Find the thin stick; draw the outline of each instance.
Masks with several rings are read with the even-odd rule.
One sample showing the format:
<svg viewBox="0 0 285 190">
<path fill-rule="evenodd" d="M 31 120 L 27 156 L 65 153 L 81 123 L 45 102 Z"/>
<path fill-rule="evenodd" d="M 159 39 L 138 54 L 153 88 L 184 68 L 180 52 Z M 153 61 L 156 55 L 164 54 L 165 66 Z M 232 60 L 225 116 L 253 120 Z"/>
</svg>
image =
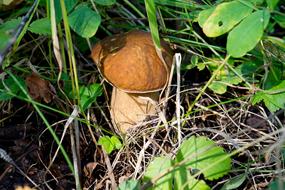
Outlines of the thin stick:
<svg viewBox="0 0 285 190">
<path fill-rule="evenodd" d="M 108 170 L 108 174 L 111 181 L 112 190 L 116 190 L 117 189 L 117 185 L 115 179 L 112 166 L 109 158 L 107 153 L 106 153 L 104 149 L 102 149 L 104 156 L 106 165 Z"/>
<path fill-rule="evenodd" d="M 177 120 L 178 136 L 178 144 L 180 147 L 182 139 L 181 130 L 181 117 L 180 119 L 181 114 L 180 96 L 181 77 L 180 73 L 181 63 L 181 55 L 180 53 L 176 53 L 175 56 L 176 67 L 177 75 L 177 81 L 176 98 L 176 114 Z"/>
</svg>

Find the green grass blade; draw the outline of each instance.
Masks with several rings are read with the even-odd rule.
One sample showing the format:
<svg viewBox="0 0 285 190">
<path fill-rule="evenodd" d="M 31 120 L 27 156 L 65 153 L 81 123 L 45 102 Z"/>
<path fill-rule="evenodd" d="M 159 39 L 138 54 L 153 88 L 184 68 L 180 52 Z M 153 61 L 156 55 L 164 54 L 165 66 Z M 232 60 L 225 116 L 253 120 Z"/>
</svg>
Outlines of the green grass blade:
<svg viewBox="0 0 285 190">
<path fill-rule="evenodd" d="M 154 0 L 145 0 L 145 3 L 149 25 L 152 37 L 153 40 L 156 47 L 156 48 L 161 49 L 160 40 L 159 36 L 157 20 L 156 13 L 155 3 Z"/>
</svg>

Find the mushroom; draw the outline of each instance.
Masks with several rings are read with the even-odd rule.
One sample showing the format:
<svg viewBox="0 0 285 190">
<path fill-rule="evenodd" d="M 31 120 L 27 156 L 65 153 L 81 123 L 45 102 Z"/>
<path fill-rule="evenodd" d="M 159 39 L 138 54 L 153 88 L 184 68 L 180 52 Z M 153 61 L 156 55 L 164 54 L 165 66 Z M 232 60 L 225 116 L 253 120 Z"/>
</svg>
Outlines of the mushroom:
<svg viewBox="0 0 285 190">
<path fill-rule="evenodd" d="M 91 56 L 98 67 L 100 72 L 105 79 L 114 87 L 112 92 L 110 109 L 112 121 L 116 126 L 120 132 L 125 133 L 136 124 L 145 120 L 147 116 L 156 114 L 156 108 L 159 98 L 159 91 L 163 89 L 168 82 L 169 72 L 172 62 L 173 53 L 165 41 L 161 40 L 161 51 L 164 62 L 159 58 L 152 40 L 151 33 L 137 30 L 135 30 L 122 34 L 111 36 L 104 39 L 99 42 L 93 47 Z"/>
</svg>

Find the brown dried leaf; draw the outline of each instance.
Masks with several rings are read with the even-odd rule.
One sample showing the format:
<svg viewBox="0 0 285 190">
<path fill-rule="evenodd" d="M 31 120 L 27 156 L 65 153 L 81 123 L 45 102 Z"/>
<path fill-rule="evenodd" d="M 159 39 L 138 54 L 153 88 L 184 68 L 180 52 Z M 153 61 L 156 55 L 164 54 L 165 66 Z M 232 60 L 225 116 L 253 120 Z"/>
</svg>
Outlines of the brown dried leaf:
<svg viewBox="0 0 285 190">
<path fill-rule="evenodd" d="M 97 162 L 91 162 L 89 163 L 85 166 L 83 170 L 85 174 L 85 176 L 91 177 L 92 174 L 94 170 L 98 164 Z"/>
<path fill-rule="evenodd" d="M 27 79 L 25 81 L 29 91 L 30 96 L 35 100 L 38 101 L 44 100 L 44 102 L 49 103 L 50 103 L 53 98 L 53 89 L 50 83 L 48 83 L 50 82 L 40 78 L 37 74 L 33 73 L 29 76 L 25 78 Z"/>
</svg>

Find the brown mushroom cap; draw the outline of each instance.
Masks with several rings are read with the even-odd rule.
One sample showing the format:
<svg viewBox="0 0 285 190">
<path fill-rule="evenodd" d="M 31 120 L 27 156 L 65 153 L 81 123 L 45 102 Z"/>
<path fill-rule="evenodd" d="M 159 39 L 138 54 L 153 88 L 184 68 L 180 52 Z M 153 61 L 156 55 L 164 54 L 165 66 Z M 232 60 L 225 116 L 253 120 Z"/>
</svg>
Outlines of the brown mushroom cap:
<svg viewBox="0 0 285 190">
<path fill-rule="evenodd" d="M 97 43 L 92 50 L 92 58 L 99 68 L 103 76 L 114 86 L 126 92 L 135 93 L 143 93 L 156 91 L 162 89 L 166 83 L 168 79 L 169 70 L 172 63 L 172 52 L 165 41 L 161 40 L 162 52 L 166 65 L 161 61 L 156 52 L 151 35 L 149 32 L 135 30 L 127 33 L 108 37 Z"/>
</svg>

